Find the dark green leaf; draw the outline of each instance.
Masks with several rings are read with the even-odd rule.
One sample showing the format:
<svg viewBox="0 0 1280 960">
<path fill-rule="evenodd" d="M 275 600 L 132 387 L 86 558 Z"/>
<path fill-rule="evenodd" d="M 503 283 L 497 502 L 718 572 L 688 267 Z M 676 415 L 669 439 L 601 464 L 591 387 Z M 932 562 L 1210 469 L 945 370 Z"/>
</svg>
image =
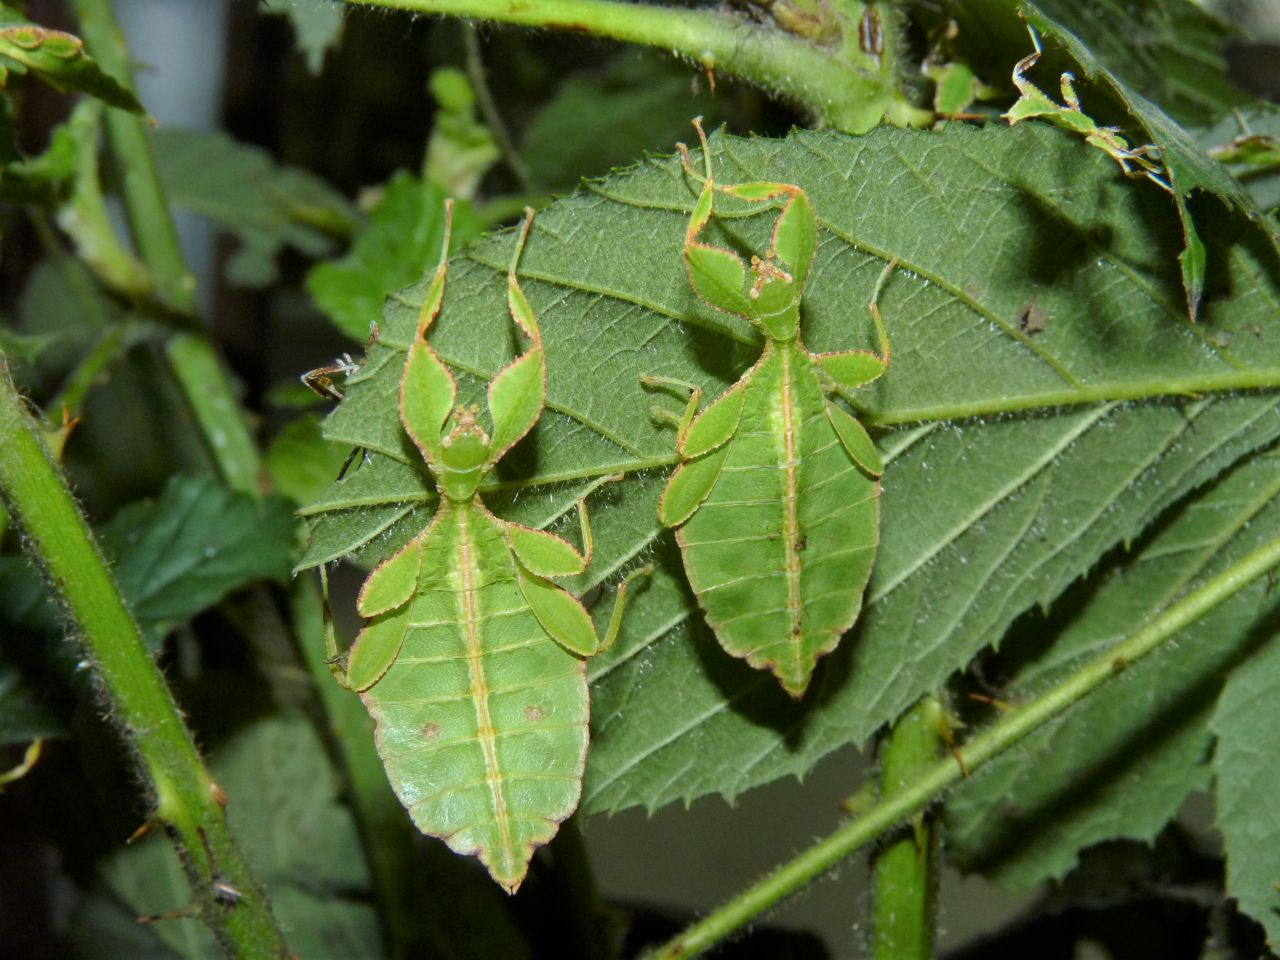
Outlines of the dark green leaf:
<svg viewBox="0 0 1280 960">
<path fill-rule="evenodd" d="M 15 203 L 35 203 L 50 207 L 64 194 L 75 172 L 78 153 L 76 139 L 67 125 L 63 124 L 53 129 L 47 149 L 37 156 L 11 161 L 0 168 L 0 198 Z"/>
<path fill-rule="evenodd" d="M 581 71 L 567 76 L 528 127 L 520 153 L 534 182 L 546 189 L 572 187 L 580 178 L 634 162 L 650 151 L 669 148 L 690 136 L 689 118 L 701 114 L 709 125 L 716 124 L 719 113 L 713 97 L 692 87 L 688 69 L 641 54 L 620 54 L 601 75 Z"/>
<path fill-rule="evenodd" d="M 0 8 L 0 80 L 5 65 L 19 65 L 59 91 L 79 91 L 100 99 L 110 105 L 135 112 L 143 112 L 143 107 L 132 93 L 103 71 L 92 57 L 85 51 L 83 41 L 69 33 L 45 28 L 29 22 L 8 8 Z"/>
<path fill-rule="evenodd" d="M 36 692 L 25 685 L 16 671 L 0 663 L 0 746 L 28 743 L 36 739 L 58 735 L 65 729 L 51 711 L 42 705 Z"/>
<path fill-rule="evenodd" d="M 287 503 L 278 497 L 261 499 L 228 490 L 211 477 L 174 477 L 157 500 L 134 503 L 121 510 L 105 525 L 100 535 L 104 550 L 115 559 L 114 574 L 133 611 L 154 639 L 161 638 L 166 628 L 185 621 L 235 589 L 260 578 L 283 578 L 288 574 L 294 542 L 293 520 Z"/>
<path fill-rule="evenodd" d="M 1227 859 L 1226 894 L 1235 898 L 1241 910 L 1259 922 L 1266 930 L 1268 943 L 1274 949 L 1280 942 L 1280 814 L 1276 801 L 1280 794 L 1280 752 L 1275 749 L 1276 732 L 1280 729 L 1280 635 L 1274 617 L 1257 628 L 1252 639 L 1256 648 L 1249 660 L 1230 675 L 1211 723 L 1218 740 L 1213 765 L 1216 782 L 1217 824 L 1223 835 Z M 1260 587 L 1272 594 L 1266 599 L 1273 609 L 1277 599 L 1270 579 Z"/>
<path fill-rule="evenodd" d="M 368 225 L 357 234 L 351 251 L 341 259 L 319 265 L 308 274 L 307 287 L 315 301 L 336 326 L 354 340 L 363 342 L 380 316 L 384 298 L 394 290 L 419 280 L 438 260 L 443 227 L 444 192 L 440 186 L 401 172 L 389 182 L 379 203 L 372 212 Z M 466 203 L 454 205 L 452 243 L 456 249 L 480 234 L 481 224 Z"/>
<path fill-rule="evenodd" d="M 1199 325 L 1186 324 L 1177 264 L 1178 224 L 1168 199 L 1155 189 L 1135 189 L 1110 160 L 1068 133 L 1039 124 L 977 130 L 956 125 L 935 134 L 881 128 L 862 138 L 807 132 L 779 141 L 714 137 L 711 142 L 719 181 L 782 180 L 803 186 L 818 210 L 823 232 L 804 302 L 804 342 L 817 351 L 869 347 L 875 341 L 866 305 L 887 259 L 899 261 L 880 300 L 893 349 L 893 365 L 877 384 L 852 396 L 886 455 L 879 555 L 861 620 L 823 666 L 804 702 L 793 704 L 771 679 L 722 654 L 702 625 L 670 537 L 656 524 L 657 499 L 676 453 L 673 432 L 650 415 L 662 398 L 640 386 L 642 373 L 691 380 L 715 397 L 751 365 L 760 352 L 747 327 L 701 306 L 690 291 L 680 251 L 695 191 L 675 159 L 653 162 L 600 182 L 538 215 L 521 263 L 522 281 L 543 327 L 549 374 L 547 409 L 531 436 L 510 454 L 484 499 L 503 517 L 558 530 L 572 525 L 575 498 L 592 492 L 596 560 L 573 588 L 581 594 L 650 556 L 659 570 L 633 593 L 618 643 L 592 662 L 594 731 L 584 796 L 587 810 L 613 810 L 742 789 L 805 770 L 832 749 L 865 739 L 990 644 L 1026 609 L 1050 602 L 1116 544 L 1134 538 L 1170 505 L 1280 433 L 1274 390 L 1280 383 L 1280 276 L 1272 250 L 1222 215 L 1209 248 L 1222 270 Z M 421 529 L 432 495 L 397 419 L 398 382 L 424 289 L 421 285 L 388 299 L 379 337 L 326 426 L 326 436 L 369 453 L 313 508 L 310 565 L 357 549 L 366 563 L 380 559 Z M 451 264 L 444 308 L 431 336 L 434 348 L 462 377 L 466 401 L 513 356 L 504 293 L 511 238 L 486 240 Z M 773 218 L 724 204 L 734 243 L 758 249 Z M 1262 392 L 1217 395 L 1249 383 Z"/>
<path fill-rule="evenodd" d="M 967 869 L 979 869 L 1020 888 L 1068 872 L 1084 846 L 1121 836 L 1150 842 L 1176 812 L 1189 792 L 1209 782 L 1210 716 L 1223 676 L 1258 644 L 1257 624 L 1278 600 L 1260 581 L 1248 587 L 1115 680 L 976 774 L 948 798 L 948 853 Z M 1081 603 L 1065 631 L 999 695 L 1014 702 L 1031 697 L 1151 620 L 1190 589 L 1280 533 L 1280 456 L 1272 451 L 1238 467 L 1204 494 L 1181 507 L 1172 521 L 1135 556 L 1111 572 Z"/>
<path fill-rule="evenodd" d="M 1118 5 L 1107 0 L 1036 0 L 1022 5 L 1023 10 L 1053 19 L 1056 25 L 1072 33 L 1088 51 L 1089 61 L 1079 60 L 1092 77 L 1102 67 L 1117 84 L 1154 102 L 1164 111 L 1183 124 L 1205 123 L 1250 100 L 1247 95 L 1229 80 L 1224 53 L 1227 43 L 1239 35 L 1231 26 L 1190 0 L 1143 0 Z"/>
<path fill-rule="evenodd" d="M 1190 317 L 1194 320 L 1198 313 L 1205 280 L 1205 261 L 1198 230 L 1186 205 L 1185 199 L 1196 189 L 1214 193 L 1229 208 L 1243 212 L 1273 244 L 1280 248 L 1280 240 L 1249 196 L 1223 166 L 1209 158 L 1195 142 L 1191 135 L 1156 104 L 1141 94 L 1099 59 L 1085 42 L 1062 22 L 1053 19 L 1042 10 L 1057 8 L 1058 4 L 1020 0 L 1021 13 L 1037 30 L 1056 39 L 1079 65 L 1088 79 L 1105 81 L 1125 105 L 1131 115 L 1142 125 L 1153 144 L 1159 148 L 1161 160 L 1168 174 L 1168 181 L 1174 192 L 1183 233 L 1185 254 L 1180 256 L 1185 293 Z M 1111 30 L 1107 35 L 1123 46 L 1125 53 L 1114 58 L 1132 64 L 1142 59 L 1133 55 L 1133 44 L 1121 39 L 1124 35 Z M 1213 116 L 1231 103 L 1214 101 Z M 1078 5 L 1061 4 L 1065 9 L 1078 9 Z"/>
<path fill-rule="evenodd" d="M 332 237 L 349 235 L 355 228 L 357 217 L 347 200 L 314 175 L 298 169 L 279 165 L 262 149 L 235 141 L 223 133 L 164 128 L 152 132 L 158 171 L 168 197 L 177 208 L 211 219 L 238 237 L 241 247 L 226 266 L 229 281 L 254 288 L 272 283 L 277 276 L 276 257 L 287 245 L 315 257 L 330 252 Z"/>
</svg>

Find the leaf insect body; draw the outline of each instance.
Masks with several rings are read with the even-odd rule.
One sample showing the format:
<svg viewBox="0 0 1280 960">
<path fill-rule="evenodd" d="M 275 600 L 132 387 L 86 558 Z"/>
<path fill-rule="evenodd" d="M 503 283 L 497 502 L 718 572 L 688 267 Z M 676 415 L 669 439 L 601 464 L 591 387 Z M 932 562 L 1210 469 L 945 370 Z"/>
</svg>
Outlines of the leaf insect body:
<svg viewBox="0 0 1280 960">
<path fill-rule="evenodd" d="M 683 149 L 686 172 L 703 185 L 684 239 L 684 257 L 691 286 L 698 297 L 713 308 L 745 318 L 766 340 L 761 358 L 737 383 L 695 417 L 701 393 L 694 387 L 678 427 L 679 463 L 658 505 L 660 522 L 675 529 L 688 579 L 722 647 L 754 666 L 771 670 L 792 697 L 803 695 L 819 657 L 832 650 L 858 615 L 878 540 L 880 456 L 863 426 L 827 395 L 859 387 L 878 378 L 889 364 L 889 342 L 874 298 L 871 307 L 881 350 L 812 354 L 799 338 L 801 296 L 816 251 L 818 224 L 811 202 L 800 187 L 781 183 L 750 183 L 721 187 L 714 183 L 708 146 L 700 122 L 695 121 L 704 153 L 705 177 L 695 174 Z M 749 201 L 781 205 L 764 258 L 753 256 L 749 265 L 736 253 L 698 239 L 710 221 L 716 191 Z M 648 376 L 647 386 L 672 386 L 674 382 Z M 875 296 L 894 265 L 890 262 L 878 281 Z"/>
<path fill-rule="evenodd" d="M 1164 168 L 1149 158 L 1159 156 L 1159 149 L 1153 145 L 1131 148 L 1115 126 L 1101 126 L 1083 111 L 1074 89 L 1074 74 L 1065 71 L 1061 76 L 1060 87 L 1065 107 L 1057 104 L 1026 77 L 1026 73 L 1037 63 L 1043 51 L 1035 28 L 1027 25 L 1035 49 L 1015 65 L 1011 79 L 1021 96 L 1003 116 L 1012 125 L 1031 118 L 1042 118 L 1066 130 L 1083 135 L 1087 143 L 1101 150 L 1117 162 L 1128 177 L 1145 177 L 1169 193 L 1175 192 L 1163 176 Z"/>
<path fill-rule="evenodd" d="M 578 803 L 587 748 L 588 693 L 584 659 L 611 645 L 618 631 L 628 583 L 640 570 L 622 581 L 604 640 L 600 640 L 582 603 L 547 578 L 580 574 L 591 560 L 592 539 L 584 503 L 578 503 L 584 554 L 558 536 L 497 519 L 483 504 L 477 489 L 502 456 L 534 426 L 544 408 L 546 365 L 537 321 L 514 273 L 534 214 L 527 209 L 508 273 L 508 306 L 513 322 L 531 346 L 492 379 L 487 391 L 491 429 L 482 426 L 478 405 L 455 405 L 456 381 L 426 340 L 428 331 L 440 310 L 444 292 L 451 208 L 447 208 L 443 253 L 426 296 L 402 375 L 399 404 L 402 424 L 423 456 L 442 496 L 428 527 L 370 573 L 359 594 L 358 611 L 368 620 L 346 657 L 344 684 L 359 692 L 377 722 L 377 744 L 393 787 L 421 830 L 444 839 L 455 852 L 478 855 L 496 881 L 511 893 L 520 886 L 534 848 L 548 842 Z"/>
</svg>

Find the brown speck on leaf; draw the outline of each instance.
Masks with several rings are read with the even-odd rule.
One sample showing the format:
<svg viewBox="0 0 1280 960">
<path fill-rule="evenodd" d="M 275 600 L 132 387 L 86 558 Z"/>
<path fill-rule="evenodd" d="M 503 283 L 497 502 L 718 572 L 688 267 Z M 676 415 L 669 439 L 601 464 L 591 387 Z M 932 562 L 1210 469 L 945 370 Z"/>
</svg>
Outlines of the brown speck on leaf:
<svg viewBox="0 0 1280 960">
<path fill-rule="evenodd" d="M 421 729 L 421 738 L 427 741 L 433 741 L 438 738 L 440 731 L 440 725 L 434 722 L 426 722 Z"/>
<path fill-rule="evenodd" d="M 801 535 L 795 542 L 794 548 L 796 552 L 803 552 L 807 547 L 807 536 Z"/>
<path fill-rule="evenodd" d="M 542 721 L 545 715 L 543 710 L 535 704 L 529 704 L 524 709 L 524 714 L 527 720 L 532 723 L 537 723 Z"/>
<path fill-rule="evenodd" d="M 1037 305 L 1037 297 L 1034 293 L 1030 300 L 1018 315 L 1018 327 L 1021 332 L 1029 336 L 1033 336 L 1046 328 L 1047 316 L 1044 310 Z"/>
</svg>

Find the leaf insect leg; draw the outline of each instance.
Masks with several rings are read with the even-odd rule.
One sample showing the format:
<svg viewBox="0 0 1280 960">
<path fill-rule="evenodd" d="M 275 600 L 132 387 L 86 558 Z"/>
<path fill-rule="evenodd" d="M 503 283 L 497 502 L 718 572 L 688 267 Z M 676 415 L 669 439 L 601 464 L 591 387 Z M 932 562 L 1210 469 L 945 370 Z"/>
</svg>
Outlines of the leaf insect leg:
<svg viewBox="0 0 1280 960">
<path fill-rule="evenodd" d="M 347 682 L 345 663 L 349 651 L 340 652 L 338 648 L 331 606 L 327 573 L 327 565 L 322 563 L 318 566 L 320 576 L 322 597 L 322 612 L 324 628 L 325 662 L 333 676 L 344 689 L 351 689 Z"/>
<path fill-rule="evenodd" d="M 657 405 L 651 406 L 651 414 L 656 421 L 673 425 L 677 430 L 678 441 L 682 441 L 697 412 L 702 393 L 701 388 L 689 381 L 653 375 L 642 375 L 639 379 L 643 386 L 666 390 L 674 394 L 688 393 L 686 405 L 681 414 L 677 415 L 666 409 Z"/>
</svg>

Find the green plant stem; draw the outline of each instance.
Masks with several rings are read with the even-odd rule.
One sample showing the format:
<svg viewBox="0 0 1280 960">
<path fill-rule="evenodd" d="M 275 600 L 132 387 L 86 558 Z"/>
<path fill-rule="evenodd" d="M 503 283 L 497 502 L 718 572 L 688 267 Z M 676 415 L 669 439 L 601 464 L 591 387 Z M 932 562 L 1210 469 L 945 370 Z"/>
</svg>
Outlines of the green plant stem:
<svg viewBox="0 0 1280 960">
<path fill-rule="evenodd" d="M 932 119 L 932 114 L 909 107 L 879 75 L 879 64 L 857 51 L 857 62 L 842 61 L 838 55 L 795 35 L 749 22 L 740 16 L 714 9 L 693 9 L 607 0 L 345 0 L 352 5 L 387 7 L 419 13 L 449 15 L 588 34 L 660 49 L 714 70 L 745 79 L 807 107 L 823 123 L 851 133 L 862 133 L 876 125 L 887 112 L 893 122 L 922 123 Z"/>
<path fill-rule="evenodd" d="M 933 954 L 937 877 L 938 824 L 932 814 L 918 813 L 873 856 L 872 960 L 928 960 Z M 939 700 L 927 696 L 896 721 L 881 745 L 881 799 L 886 799 L 905 788 L 937 762 L 946 718 Z"/>
<path fill-rule="evenodd" d="M 352 803 L 359 821 L 391 957 L 407 957 L 415 940 L 416 928 L 411 897 L 410 867 L 413 833 L 408 816 L 392 790 L 374 744 L 374 723 L 357 695 L 335 683 L 325 656 L 322 602 L 314 572 L 296 576 L 290 594 L 291 617 L 299 649 L 327 719 L 328 733 L 336 746 L 349 782 Z"/>
<path fill-rule="evenodd" d="M 228 377 L 223 371 L 220 359 L 208 339 L 196 334 L 180 333 L 169 337 L 165 346 L 166 357 L 224 480 L 231 489 L 252 493 L 260 493 L 261 460 Z"/>
<path fill-rule="evenodd" d="M 129 343 L 125 324 L 113 324 L 102 333 L 88 353 L 78 362 L 57 394 L 47 402 L 46 408 L 55 425 L 64 419 L 73 420 L 79 416 L 86 396 L 92 387 L 103 378 L 112 365 L 119 360 Z"/>
<path fill-rule="evenodd" d="M 122 173 L 122 194 L 134 242 L 152 277 L 158 301 L 191 330 L 200 328 L 196 315 L 194 279 L 188 271 L 154 161 L 144 119 L 121 109 L 107 108 L 106 117 L 108 136 Z M 220 475 L 232 489 L 258 493 L 261 468 L 257 450 L 229 382 L 206 335 L 189 332 L 185 340 L 169 347 L 167 356 L 177 380 L 201 430 Z M 102 69 L 125 87 L 134 88 L 125 43 L 108 0 L 74 0 L 83 39 Z"/>
<path fill-rule="evenodd" d="M 108 134 L 114 151 L 119 158 L 123 182 L 123 200 L 139 253 L 153 275 L 157 295 L 168 308 L 189 318 L 195 315 L 194 280 L 187 269 L 152 157 L 144 118 L 117 108 L 109 108 L 106 115 Z M 133 85 L 125 43 L 108 0 L 74 0 L 82 37 L 103 71 L 132 91 Z"/>
<path fill-rule="evenodd" d="M 1030 702 L 1013 711 L 958 749 L 955 756 L 940 760 L 910 784 L 877 802 L 865 815 L 843 827 L 779 868 L 649 955 L 662 960 L 691 957 L 713 945 L 872 840 L 926 809 L 966 775 L 964 771 L 974 772 L 1138 660 L 1160 648 L 1168 639 L 1280 563 L 1280 537 L 1257 549 L 1182 598 L 1143 627 Z"/>
<path fill-rule="evenodd" d="M 86 522 L 5 368 L 0 371 L 0 489 L 26 537 L 26 547 L 41 563 L 69 611 L 108 701 L 110 718 L 133 753 L 155 804 L 154 818 L 168 827 L 186 868 L 200 913 L 229 955 L 247 958 L 278 958 L 290 955 L 265 899 L 228 829 L 223 808 L 226 799 L 206 770 L 159 671 L 146 649 L 139 629 L 123 601 Z M 219 898 L 214 884 L 235 889 L 240 896 L 231 904 Z"/>
</svg>

